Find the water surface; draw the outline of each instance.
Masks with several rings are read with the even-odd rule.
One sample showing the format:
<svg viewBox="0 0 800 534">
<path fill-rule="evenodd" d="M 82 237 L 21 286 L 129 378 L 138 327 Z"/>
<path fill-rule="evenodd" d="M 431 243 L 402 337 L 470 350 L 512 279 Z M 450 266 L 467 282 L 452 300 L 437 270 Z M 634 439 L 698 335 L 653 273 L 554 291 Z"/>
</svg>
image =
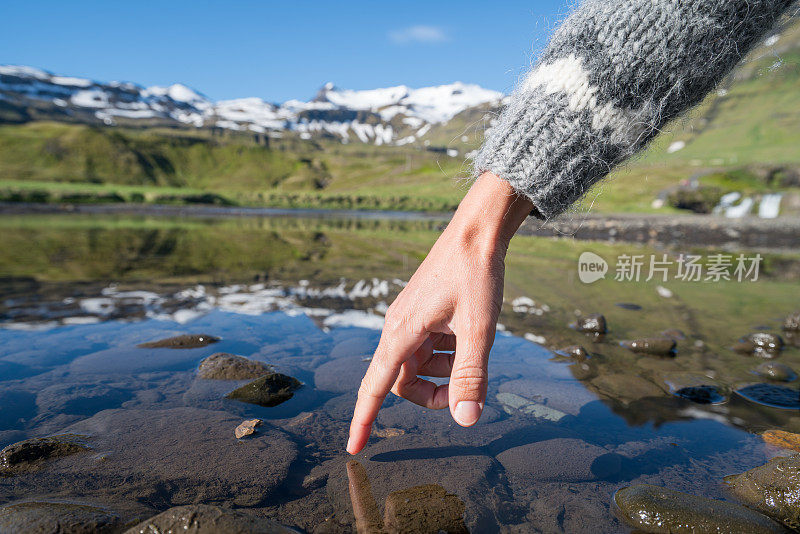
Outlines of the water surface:
<svg viewBox="0 0 800 534">
<path fill-rule="evenodd" d="M 715 498 L 725 498 L 721 477 L 759 465 L 780 452 L 765 445 L 755 433 L 770 428 L 800 431 L 799 412 L 758 405 L 732 393 L 740 385 L 766 381 L 751 372 L 763 360 L 729 350 L 739 337 L 754 331 L 780 332 L 781 319 L 796 307 L 798 260 L 793 255 L 771 256 L 761 280 L 753 283 L 671 283 L 669 299 L 652 283 L 603 280 L 588 286 L 577 281 L 576 258 L 586 249 L 608 258 L 624 252 L 677 254 L 686 251 L 536 238 L 516 238 L 508 259 L 505 302 L 490 362 L 490 385 L 485 412 L 478 425 L 468 430 L 455 426 L 447 412 L 425 410 L 391 395 L 378 417 L 375 434 L 354 465 L 343 449 L 358 384 L 379 338 L 384 313 L 438 235 L 438 221 L 269 219 L 213 220 L 62 215 L 0 218 L 0 447 L 27 438 L 69 432 L 85 436 L 93 451 L 53 461 L 36 471 L 0 480 L 0 503 L 33 500 L 67 501 L 105 506 L 131 522 L 177 505 L 199 502 L 238 508 L 311 532 L 348 532 L 374 515 L 390 522 L 398 494 L 436 501 L 440 486 L 464 505 L 463 521 L 471 531 L 556 531 L 627 532 L 610 509 L 613 491 L 631 483 L 648 483 Z M 223 351 L 266 362 L 305 384 L 291 400 L 270 409 L 223 398 L 241 382 L 199 380 L 195 372 L 201 359 Z M 683 333 L 674 358 L 637 355 L 617 345 L 620 340 L 656 334 L 669 328 Z M 217 335 L 222 340 L 207 347 L 183 350 L 137 348 L 137 344 L 186 333 Z M 609 334 L 598 343 L 567 326 L 580 314 L 602 312 L 609 322 Z M 720 404 L 702 404 L 674 396 L 676 389 L 712 383 L 723 397 Z M 560 358 L 551 349 L 581 343 L 591 354 L 586 362 Z M 258 434 L 238 442 L 232 432 L 242 420 L 263 418 Z M 800 351 L 789 342 L 778 360 L 800 370 Z"/>
</svg>

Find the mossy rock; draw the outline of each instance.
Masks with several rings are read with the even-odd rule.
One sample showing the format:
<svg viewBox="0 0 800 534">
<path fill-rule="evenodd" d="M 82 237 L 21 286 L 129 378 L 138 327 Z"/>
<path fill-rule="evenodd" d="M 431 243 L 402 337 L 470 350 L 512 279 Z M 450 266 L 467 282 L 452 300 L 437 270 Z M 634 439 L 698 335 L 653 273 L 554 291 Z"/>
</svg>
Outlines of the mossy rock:
<svg viewBox="0 0 800 534">
<path fill-rule="evenodd" d="M 271 373 L 255 380 L 229 393 L 226 398 L 267 407 L 274 407 L 292 398 L 294 392 L 302 386 L 302 383 L 292 377 L 278 373 Z"/>
</svg>

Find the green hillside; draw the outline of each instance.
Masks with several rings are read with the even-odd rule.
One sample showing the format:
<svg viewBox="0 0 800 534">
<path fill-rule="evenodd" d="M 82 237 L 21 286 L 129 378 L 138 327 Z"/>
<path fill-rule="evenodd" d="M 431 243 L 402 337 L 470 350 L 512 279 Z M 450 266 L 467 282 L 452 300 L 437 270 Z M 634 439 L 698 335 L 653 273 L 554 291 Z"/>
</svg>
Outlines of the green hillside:
<svg viewBox="0 0 800 534">
<path fill-rule="evenodd" d="M 288 134 L 265 145 L 263 137 L 196 129 L 102 127 L 42 121 L 0 125 L 0 200 L 92 202 L 202 202 L 299 207 L 444 210 L 454 208 L 466 190 L 470 166 L 465 156 L 480 145 L 484 130 L 498 110 L 475 107 L 434 128 L 423 139 L 427 143 L 400 147 L 338 142 L 324 137 L 305 141 Z M 783 212 L 800 211 L 800 71 L 800 23 L 790 21 L 772 46 L 761 46 L 699 107 L 667 128 L 644 153 L 620 169 L 588 195 L 584 206 L 596 212 L 646 212 L 675 210 L 669 202 L 652 204 L 658 198 L 669 198 L 669 191 L 682 181 L 694 177 L 716 195 L 731 191 L 753 194 L 784 191 Z M 457 156 L 447 155 L 446 148 L 457 150 Z"/>
</svg>

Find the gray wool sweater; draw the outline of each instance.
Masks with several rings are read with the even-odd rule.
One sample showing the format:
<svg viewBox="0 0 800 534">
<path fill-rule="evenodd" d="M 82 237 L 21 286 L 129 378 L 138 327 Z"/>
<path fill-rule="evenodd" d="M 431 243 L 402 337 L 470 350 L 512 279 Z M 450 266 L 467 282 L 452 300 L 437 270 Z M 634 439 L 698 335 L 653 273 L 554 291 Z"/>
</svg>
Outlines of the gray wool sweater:
<svg viewBox="0 0 800 534">
<path fill-rule="evenodd" d="M 517 87 L 495 126 L 490 129 L 473 165 L 476 176 L 489 170 L 504 179 L 533 202 L 541 217 L 547 219 L 564 211 L 617 165 L 644 147 L 667 122 L 700 101 L 774 25 L 794 0 L 586 0 L 558 27 L 541 57 Z"/>
</svg>

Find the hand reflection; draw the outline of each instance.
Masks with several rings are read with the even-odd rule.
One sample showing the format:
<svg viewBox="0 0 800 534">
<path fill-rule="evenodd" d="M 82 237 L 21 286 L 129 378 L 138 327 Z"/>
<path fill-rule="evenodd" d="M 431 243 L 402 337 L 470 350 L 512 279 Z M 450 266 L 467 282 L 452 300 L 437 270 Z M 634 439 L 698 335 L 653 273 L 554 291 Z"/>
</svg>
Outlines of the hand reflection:
<svg viewBox="0 0 800 534">
<path fill-rule="evenodd" d="M 468 533 L 463 517 L 465 508 L 464 504 L 456 495 L 448 494 L 442 486 L 432 484 L 417 486 L 404 490 L 393 492 L 387 496 L 383 521 L 380 515 L 380 511 L 371 491 L 371 487 L 365 469 L 356 461 L 349 461 L 346 465 L 349 483 L 349 491 L 358 534 L 388 534 L 418 532 L 424 533 L 429 532 Z"/>
</svg>

